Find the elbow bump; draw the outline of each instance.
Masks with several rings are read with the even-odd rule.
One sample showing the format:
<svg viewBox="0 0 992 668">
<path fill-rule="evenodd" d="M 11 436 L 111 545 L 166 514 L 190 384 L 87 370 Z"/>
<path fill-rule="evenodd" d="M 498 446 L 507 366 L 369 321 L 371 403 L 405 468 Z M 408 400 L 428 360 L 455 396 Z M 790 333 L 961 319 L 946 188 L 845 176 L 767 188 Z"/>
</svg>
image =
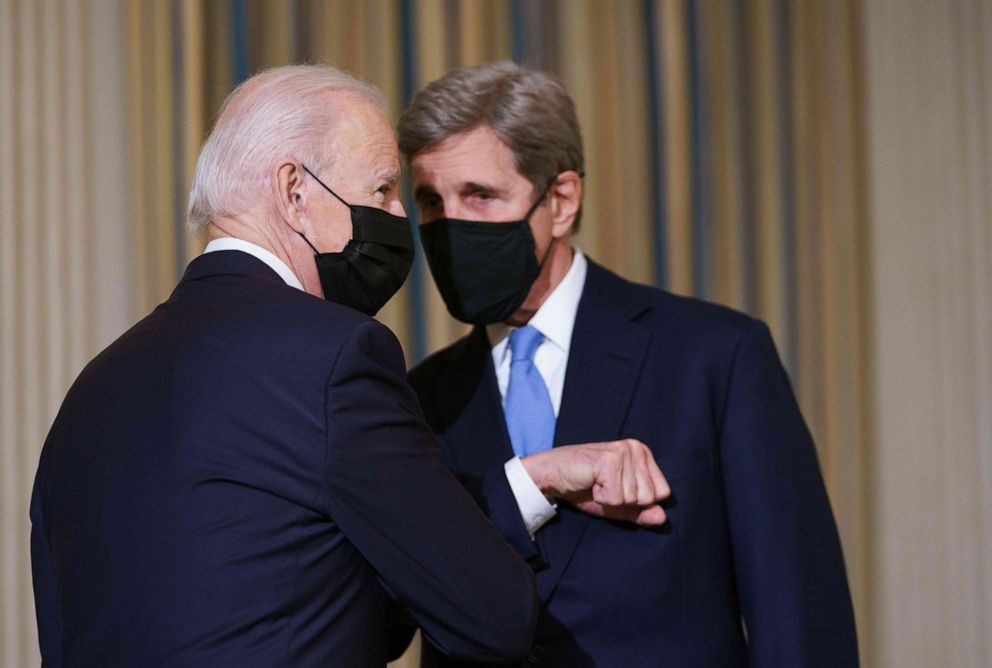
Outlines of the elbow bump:
<svg viewBox="0 0 992 668">
<path fill-rule="evenodd" d="M 471 626 L 473 630 L 462 635 L 460 642 L 446 643 L 436 638 L 431 638 L 432 644 L 442 653 L 454 659 L 500 663 L 512 663 L 522 660 L 530 650 L 538 619 L 539 600 L 532 572 L 527 568 L 526 579 L 522 574 L 511 582 L 504 582 L 497 595 L 490 596 L 485 606 L 477 605 L 467 619 L 472 620 Z"/>
<path fill-rule="evenodd" d="M 501 633 L 498 638 L 494 638 L 506 660 L 515 661 L 521 659 L 530 651 L 537 625 L 540 603 L 533 574 L 528 566 L 521 578 L 520 585 L 512 589 L 515 595 L 508 600 Z"/>
<path fill-rule="evenodd" d="M 445 643 L 431 637 L 431 644 L 443 654 L 453 659 L 489 663 L 514 663 L 522 660 L 529 651 L 534 631 L 533 627 L 523 624 L 520 619 L 500 616 L 500 611 L 489 610 L 488 621 L 483 634 L 474 635 L 474 638 L 463 637 L 459 642 Z"/>
<path fill-rule="evenodd" d="M 493 629 L 493 634 L 489 640 L 490 659 L 500 662 L 516 662 L 522 660 L 530 650 L 533 638 L 534 630 L 531 626 L 522 624 L 517 620 L 501 622 L 501 629 Z"/>
</svg>

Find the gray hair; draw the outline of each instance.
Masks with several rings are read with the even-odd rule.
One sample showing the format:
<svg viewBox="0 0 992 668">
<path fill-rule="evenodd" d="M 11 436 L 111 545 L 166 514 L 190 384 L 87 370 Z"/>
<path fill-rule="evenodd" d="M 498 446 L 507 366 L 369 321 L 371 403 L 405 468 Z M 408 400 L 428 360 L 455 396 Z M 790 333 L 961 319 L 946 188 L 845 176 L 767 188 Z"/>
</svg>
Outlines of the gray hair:
<svg viewBox="0 0 992 668">
<path fill-rule="evenodd" d="M 234 215 L 248 210 L 264 192 L 276 161 L 287 156 L 293 156 L 311 169 L 321 171 L 329 165 L 328 135 L 335 121 L 334 106 L 328 103 L 325 93 L 333 91 L 349 92 L 387 112 L 385 99 L 377 88 L 331 67 L 318 65 L 297 65 L 268 69 L 244 81 L 226 99 L 217 120 L 198 157 L 188 201 L 187 214 L 188 225 L 195 233 L 204 230 L 214 215 Z"/>
<path fill-rule="evenodd" d="M 417 93 L 399 120 L 398 129 L 399 148 L 408 160 L 436 146 L 449 137 L 484 125 L 490 128 L 512 152 L 518 172 L 530 182 L 538 194 L 544 192 L 554 177 L 565 171 L 585 172 L 581 133 L 574 104 L 562 85 L 548 74 L 526 68 L 508 60 L 484 65 L 452 70 Z"/>
</svg>

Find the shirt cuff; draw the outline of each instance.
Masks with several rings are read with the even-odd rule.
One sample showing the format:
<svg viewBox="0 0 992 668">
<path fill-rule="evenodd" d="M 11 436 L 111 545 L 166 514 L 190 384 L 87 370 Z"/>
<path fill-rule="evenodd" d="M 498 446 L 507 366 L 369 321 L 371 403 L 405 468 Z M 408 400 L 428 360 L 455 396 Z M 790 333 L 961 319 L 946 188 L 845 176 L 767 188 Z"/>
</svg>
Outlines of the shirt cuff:
<svg viewBox="0 0 992 668">
<path fill-rule="evenodd" d="M 518 457 L 514 457 L 505 463 L 504 468 L 507 479 L 518 506 L 521 516 L 532 539 L 537 531 L 556 514 L 556 506 L 550 503 L 534 482 Z"/>
</svg>

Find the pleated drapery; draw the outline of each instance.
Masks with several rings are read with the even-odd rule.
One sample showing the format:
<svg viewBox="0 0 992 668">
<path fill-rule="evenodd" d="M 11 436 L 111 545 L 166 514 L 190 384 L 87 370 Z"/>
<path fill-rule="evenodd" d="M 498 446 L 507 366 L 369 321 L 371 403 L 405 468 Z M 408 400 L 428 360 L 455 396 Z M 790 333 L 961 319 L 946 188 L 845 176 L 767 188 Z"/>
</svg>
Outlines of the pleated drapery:
<svg viewBox="0 0 992 668">
<path fill-rule="evenodd" d="M 128 205 L 131 180 L 124 149 L 128 142 L 126 101 L 121 50 L 122 26 L 115 4 L 46 0 L 37 2 L 0 0 L 0 544 L 2 548 L 0 567 L 0 664 L 14 668 L 38 664 L 29 556 L 28 501 L 42 443 L 70 383 L 87 361 L 135 320 L 139 312 L 130 288 L 133 278 Z"/>
<path fill-rule="evenodd" d="M 628 278 L 732 306 L 768 322 L 814 437 L 842 537 L 858 619 L 863 665 L 987 665 L 992 659 L 992 561 L 980 557 L 992 548 L 992 335 L 988 326 L 992 275 L 989 139 L 992 135 L 992 12 L 979 0 L 872 0 L 517 0 L 0 0 L 0 535 L 3 541 L 0 662 L 11 667 L 37 664 L 28 546 L 27 501 L 42 441 L 69 384 L 90 357 L 166 297 L 204 242 L 185 228 L 185 202 L 197 153 L 225 96 L 236 83 L 263 67 L 306 62 L 334 64 L 382 88 L 394 120 L 414 91 L 453 67 L 510 58 L 556 73 L 576 101 L 585 140 L 587 169 L 583 224 L 576 243 L 591 257 Z M 446 312 L 419 255 L 409 281 L 379 317 L 398 334 L 411 364 L 465 332 Z"/>
<path fill-rule="evenodd" d="M 860 16 L 854 3 L 741 2 L 726 0 L 679 2 L 577 0 L 538 2 L 423 0 L 415 2 L 269 2 L 246 0 L 226 3 L 128 3 L 127 23 L 132 34 L 129 88 L 134 112 L 143 111 L 131 149 L 138 187 L 133 211 L 135 256 L 141 260 L 135 298 L 146 311 L 168 294 L 183 264 L 202 247 L 183 228 L 183 206 L 196 149 L 226 92 L 241 78 L 262 68 L 295 62 L 326 62 L 350 71 L 383 89 L 395 117 L 414 91 L 453 67 L 513 57 L 557 74 L 575 99 L 584 133 L 587 162 L 583 226 L 576 242 L 592 257 L 629 278 L 726 304 L 769 322 L 816 441 L 843 538 L 859 616 L 866 615 L 865 459 L 868 400 L 865 255 L 868 243 L 863 180 Z M 466 331 L 448 316 L 420 256 L 407 285 L 379 317 L 398 334 L 412 363 Z"/>
</svg>

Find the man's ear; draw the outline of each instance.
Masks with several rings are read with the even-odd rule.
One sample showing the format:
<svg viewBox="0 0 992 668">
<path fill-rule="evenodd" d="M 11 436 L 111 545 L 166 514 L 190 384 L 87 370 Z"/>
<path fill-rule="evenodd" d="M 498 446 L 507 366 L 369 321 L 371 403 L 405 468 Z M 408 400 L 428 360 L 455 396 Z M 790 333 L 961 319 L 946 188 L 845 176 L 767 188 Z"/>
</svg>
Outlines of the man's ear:
<svg viewBox="0 0 992 668">
<path fill-rule="evenodd" d="M 569 236 L 581 206 L 583 185 L 581 176 L 575 170 L 569 170 L 558 175 L 550 189 L 551 198 L 552 238 L 560 238 Z"/>
<path fill-rule="evenodd" d="M 298 161 L 287 158 L 278 163 L 272 180 L 277 212 L 293 230 L 300 233 L 304 232 L 301 220 L 306 210 L 307 199 L 307 190 L 304 186 L 305 177 L 306 173 Z"/>
</svg>

